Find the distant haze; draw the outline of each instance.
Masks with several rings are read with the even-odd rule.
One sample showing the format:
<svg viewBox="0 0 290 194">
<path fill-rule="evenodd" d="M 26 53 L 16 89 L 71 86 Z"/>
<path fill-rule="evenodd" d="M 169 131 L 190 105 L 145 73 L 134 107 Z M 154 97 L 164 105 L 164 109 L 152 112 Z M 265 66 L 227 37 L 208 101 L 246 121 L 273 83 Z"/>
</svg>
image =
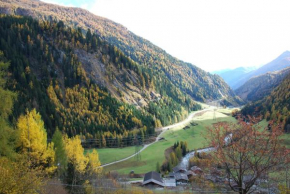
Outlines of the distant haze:
<svg viewBox="0 0 290 194">
<path fill-rule="evenodd" d="M 105 17 L 123 25 L 136 34 L 150 41 L 163 49 L 172 55 L 184 61 L 192 63 L 207 71 L 211 71 L 242 66 L 254 66 L 266 64 L 286 50 L 290 50 L 290 24 L 289 26 L 290 14 L 289 9 L 290 5 L 290 1 L 286 0 L 273 1 L 257 0 L 239 0 L 235 1 L 231 0 L 183 0 L 181 1 L 175 0 L 73 0 L 43 0 L 46 2 L 69 6 L 81 7 L 88 10 L 97 15 Z"/>
</svg>

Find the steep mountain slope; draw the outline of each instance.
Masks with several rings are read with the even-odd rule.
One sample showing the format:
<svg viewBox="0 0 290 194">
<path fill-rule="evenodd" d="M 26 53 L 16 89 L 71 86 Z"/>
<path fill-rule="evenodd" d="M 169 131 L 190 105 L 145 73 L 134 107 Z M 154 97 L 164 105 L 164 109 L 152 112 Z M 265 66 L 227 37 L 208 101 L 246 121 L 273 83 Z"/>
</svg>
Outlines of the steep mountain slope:
<svg viewBox="0 0 290 194">
<path fill-rule="evenodd" d="M 235 91 L 237 95 L 239 95 L 243 100 L 248 101 L 256 101 L 261 99 L 265 96 L 269 95 L 273 89 L 279 85 L 282 81 L 286 75 L 290 74 L 290 67 L 284 69 L 279 71 L 271 72 L 258 76 L 254 77 L 249 80 Z"/>
<path fill-rule="evenodd" d="M 61 20 L 66 24 L 76 27 L 80 27 L 84 29 L 91 29 L 95 32 L 100 35 L 102 39 L 107 41 L 121 50 L 126 56 L 130 57 L 133 61 L 138 63 L 145 69 L 152 72 L 156 79 L 153 79 L 156 92 L 162 95 L 167 95 L 177 100 L 179 94 L 186 93 L 192 98 L 199 101 L 212 100 L 221 99 L 223 95 L 227 97 L 224 103 L 229 104 L 236 104 L 240 103 L 240 99 L 236 97 L 232 90 L 229 87 L 219 76 L 212 75 L 188 63 L 183 62 L 171 56 L 161 49 L 144 39 L 135 35 L 122 26 L 104 18 L 96 16 L 82 9 L 65 7 L 48 4 L 39 1 L 31 0 L 32 1 L 24 0 L 2 0 L 0 7 L 0 12 L 3 13 L 21 15 L 28 15 L 43 20 Z"/>
<path fill-rule="evenodd" d="M 232 88 L 233 88 L 238 84 L 240 79 L 248 73 L 256 69 L 256 67 L 240 67 L 233 69 L 229 69 L 222 71 L 223 70 L 214 72 L 211 73 L 216 74 L 222 77 L 228 85 Z"/>
<path fill-rule="evenodd" d="M 84 52 L 99 53 L 101 58 L 111 56 L 111 61 L 116 60 L 112 56 L 118 54 L 123 55 L 117 50 L 109 56 L 110 46 L 104 42 L 99 40 L 98 36 L 94 35 L 89 36 L 85 39 L 80 32 L 65 27 L 62 22 L 40 22 L 24 17 L 11 17 L 2 15 L 0 18 L 0 49 L 11 64 L 9 69 L 11 76 L 8 86 L 11 90 L 16 91 L 18 95 L 18 99 L 14 106 L 13 114 L 15 119 L 28 110 L 35 108 L 40 112 L 45 123 L 50 138 L 57 126 L 64 132 L 71 136 L 78 134 L 82 134 L 89 138 L 102 136 L 108 138 L 115 134 L 114 138 L 126 136 L 127 137 L 137 133 L 150 134 L 154 133 L 155 122 L 159 119 L 163 122 L 169 122 L 161 118 L 161 115 L 167 114 L 173 109 L 181 114 L 182 107 L 175 102 L 171 103 L 162 98 L 162 100 L 168 103 L 167 109 L 157 112 L 150 113 L 144 109 L 140 110 L 135 107 L 119 101 L 112 97 L 105 88 L 98 86 L 94 80 L 89 77 L 82 64 L 74 52 L 76 50 Z M 127 57 L 122 58 L 128 66 L 123 67 L 139 80 L 142 76 L 142 72 L 137 65 L 131 62 Z M 91 42 L 92 46 L 88 51 L 84 51 L 83 45 Z M 136 87 L 142 87 L 142 81 L 135 83 Z M 156 114 L 156 120 L 152 119 L 154 114 Z M 105 63 L 104 66 L 110 66 Z M 110 62 L 114 65 L 118 64 Z M 145 80 L 144 84 L 148 84 Z"/>
<path fill-rule="evenodd" d="M 267 64 L 262 66 L 259 68 L 246 74 L 239 79 L 237 80 L 236 84 L 235 84 L 231 87 L 235 90 L 239 88 L 241 86 L 247 81 L 251 78 L 257 76 L 270 72 L 278 71 L 290 66 L 290 52 L 288 51 L 286 51 L 283 53 L 275 59 Z"/>
<path fill-rule="evenodd" d="M 266 120 L 273 120 L 277 122 L 281 123 L 282 128 L 287 129 L 290 127 L 290 73 L 288 73 L 288 74 L 284 79 L 271 93 L 271 94 L 263 98 L 263 99 L 249 104 L 242 109 L 242 113 L 245 115 L 262 114 Z"/>
</svg>

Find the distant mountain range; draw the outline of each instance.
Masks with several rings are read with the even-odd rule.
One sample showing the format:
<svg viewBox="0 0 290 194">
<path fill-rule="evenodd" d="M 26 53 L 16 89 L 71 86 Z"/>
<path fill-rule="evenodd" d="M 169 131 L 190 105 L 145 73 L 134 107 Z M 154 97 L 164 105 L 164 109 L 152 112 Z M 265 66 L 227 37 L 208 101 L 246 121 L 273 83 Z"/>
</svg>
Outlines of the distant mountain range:
<svg viewBox="0 0 290 194">
<path fill-rule="evenodd" d="M 283 80 L 290 72 L 290 67 L 285 68 L 279 71 L 271 72 L 254 77 L 250 79 L 244 84 L 235 91 L 237 95 L 239 95 L 243 100 L 248 101 L 257 101 L 270 94 L 272 90 L 280 84 Z"/>
<path fill-rule="evenodd" d="M 210 73 L 217 74 L 222 77 L 225 81 L 227 83 L 228 83 L 231 88 L 235 89 L 235 86 L 238 85 L 239 85 L 240 79 L 241 79 L 248 73 L 258 68 L 256 67 L 237 67 L 239 68 L 231 69 L 227 69 L 216 71 Z"/>
<path fill-rule="evenodd" d="M 246 68 L 242 67 L 232 70 L 219 72 L 215 72 L 219 75 L 228 83 L 233 90 L 237 90 L 240 87 L 250 79 L 256 76 L 257 76 L 270 72 L 278 71 L 290 66 L 290 51 L 286 51 L 272 61 L 256 69 L 254 68 Z"/>
</svg>

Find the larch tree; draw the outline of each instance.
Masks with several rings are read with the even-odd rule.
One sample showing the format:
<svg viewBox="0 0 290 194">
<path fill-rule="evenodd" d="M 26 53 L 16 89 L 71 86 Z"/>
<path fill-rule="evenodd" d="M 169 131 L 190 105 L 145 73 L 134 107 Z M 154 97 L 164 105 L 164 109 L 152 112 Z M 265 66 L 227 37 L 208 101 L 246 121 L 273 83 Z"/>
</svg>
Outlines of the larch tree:
<svg viewBox="0 0 290 194">
<path fill-rule="evenodd" d="M 79 184 L 83 184 L 83 179 L 82 179 L 86 171 L 86 168 L 88 163 L 88 159 L 84 154 L 84 149 L 81 144 L 81 140 L 79 136 L 74 136 L 76 137 L 69 138 L 66 136 L 64 136 L 65 148 L 67 154 L 68 160 L 68 164 L 67 177 L 66 182 L 71 185 Z M 74 188 L 72 185 L 71 190 L 72 191 L 77 188 Z"/>
<path fill-rule="evenodd" d="M 101 162 L 100 162 L 98 153 L 96 149 L 93 149 L 93 151 L 87 154 L 88 162 L 87 168 L 87 172 L 91 173 L 98 174 L 102 172 Z"/>
<path fill-rule="evenodd" d="M 257 124 L 258 120 L 253 118 L 249 117 L 249 122 L 245 122 L 240 120 L 238 124 L 227 123 L 223 122 L 215 124 L 213 128 L 209 128 L 208 135 L 209 145 L 215 148 L 213 155 L 218 163 L 224 168 L 228 184 L 231 189 L 240 193 L 243 194 L 253 191 L 253 185 L 255 185 L 258 179 L 262 178 L 272 171 L 275 171 L 277 167 L 285 165 L 289 159 L 289 151 L 283 145 L 283 141 L 281 137 L 283 131 L 277 126 L 272 125 L 271 130 L 263 129 Z"/>
<path fill-rule="evenodd" d="M 43 166 L 48 173 L 52 173 L 56 168 L 54 165 L 55 153 L 53 149 L 53 143 L 47 143 L 47 135 L 46 131 L 44 127 L 44 123 L 39 112 L 38 114 L 34 108 L 32 111 L 26 113 L 26 115 L 21 115 L 17 122 L 17 132 L 16 145 L 20 152 L 28 157 L 28 160 L 31 161 L 32 167 L 39 166 Z"/>
</svg>

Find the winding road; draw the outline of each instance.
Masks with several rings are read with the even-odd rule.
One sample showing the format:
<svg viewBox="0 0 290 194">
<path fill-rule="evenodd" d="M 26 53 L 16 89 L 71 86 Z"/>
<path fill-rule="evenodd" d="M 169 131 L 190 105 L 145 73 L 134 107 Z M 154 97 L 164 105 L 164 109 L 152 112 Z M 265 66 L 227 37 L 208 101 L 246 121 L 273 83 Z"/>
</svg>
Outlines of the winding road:
<svg viewBox="0 0 290 194">
<path fill-rule="evenodd" d="M 212 108 L 208 108 L 206 109 L 205 109 L 191 113 L 189 115 L 186 119 L 178 123 L 173 124 L 168 126 L 162 127 L 161 130 L 162 132 L 157 136 L 155 141 L 149 144 L 145 145 L 144 146 L 140 151 L 130 156 L 123 159 L 119 160 L 109 163 L 101 165 L 101 167 L 103 167 L 118 163 L 124 161 L 125 161 L 135 156 L 143 151 L 148 147 L 152 145 L 157 142 L 158 142 L 159 138 L 161 137 L 163 133 L 169 129 L 180 126 L 186 123 L 191 121 L 195 116 L 196 114 L 211 110 L 212 110 Z"/>
</svg>

